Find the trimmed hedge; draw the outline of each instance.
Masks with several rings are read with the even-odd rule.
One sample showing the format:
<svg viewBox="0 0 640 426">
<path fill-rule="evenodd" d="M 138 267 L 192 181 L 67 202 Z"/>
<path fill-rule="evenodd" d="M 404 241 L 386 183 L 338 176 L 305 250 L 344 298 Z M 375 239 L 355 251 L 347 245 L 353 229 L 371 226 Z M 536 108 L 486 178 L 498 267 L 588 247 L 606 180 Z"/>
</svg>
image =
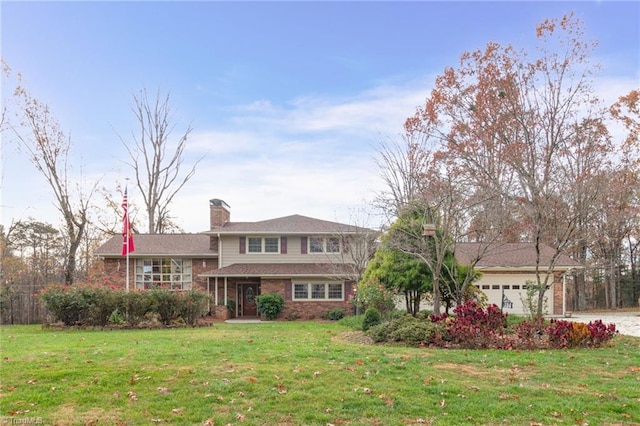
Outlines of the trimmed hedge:
<svg viewBox="0 0 640 426">
<path fill-rule="evenodd" d="M 54 322 L 61 322 L 68 326 L 78 325 L 95 326 L 103 327 L 111 323 L 116 319 L 123 319 L 130 327 L 136 327 L 150 315 L 156 315 L 162 324 L 167 325 L 179 320 L 190 325 L 194 325 L 197 319 L 205 313 L 209 296 L 202 292 L 194 290 L 180 292 L 165 290 L 134 291 L 128 293 L 123 290 L 96 286 L 80 285 L 78 286 L 50 286 L 43 290 L 40 295 L 45 307 L 51 313 Z"/>
</svg>

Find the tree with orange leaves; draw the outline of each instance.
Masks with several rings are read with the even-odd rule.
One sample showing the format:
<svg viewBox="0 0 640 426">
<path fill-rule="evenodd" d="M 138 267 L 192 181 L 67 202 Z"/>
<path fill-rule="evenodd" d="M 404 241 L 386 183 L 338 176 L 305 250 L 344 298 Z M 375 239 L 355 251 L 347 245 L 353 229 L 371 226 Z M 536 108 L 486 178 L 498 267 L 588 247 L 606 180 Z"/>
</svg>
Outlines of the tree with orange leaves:
<svg viewBox="0 0 640 426">
<path fill-rule="evenodd" d="M 474 232 L 483 238 L 509 235 L 535 244 L 537 255 L 535 261 L 539 292 L 536 315 L 542 315 L 545 290 L 552 282 L 554 268 L 558 258 L 575 241 L 581 225 L 593 217 L 598 187 L 590 185 L 610 163 L 608 155 L 611 149 L 609 134 L 604 124 L 604 111 L 591 85 L 592 72 L 598 67 L 591 63 L 590 56 L 597 43 L 585 41 L 581 22 L 571 14 L 558 19 L 547 19 L 536 28 L 537 50 L 535 55 L 490 42 L 485 49 L 462 54 L 459 68 L 448 68 L 436 80 L 434 87 L 425 102 L 405 124 L 407 134 L 421 134 L 438 142 L 441 150 L 433 156 L 440 163 L 430 169 L 440 173 L 446 169 L 449 181 L 464 183 L 466 199 L 457 201 L 474 206 L 475 214 L 467 231 L 467 238 Z M 513 221 L 489 221 L 492 212 L 509 211 L 511 218 L 517 218 L 520 234 L 513 234 Z M 550 263 L 542 263 L 540 252 L 543 243 L 555 248 Z M 466 237 L 463 232 L 446 238 Z"/>
</svg>

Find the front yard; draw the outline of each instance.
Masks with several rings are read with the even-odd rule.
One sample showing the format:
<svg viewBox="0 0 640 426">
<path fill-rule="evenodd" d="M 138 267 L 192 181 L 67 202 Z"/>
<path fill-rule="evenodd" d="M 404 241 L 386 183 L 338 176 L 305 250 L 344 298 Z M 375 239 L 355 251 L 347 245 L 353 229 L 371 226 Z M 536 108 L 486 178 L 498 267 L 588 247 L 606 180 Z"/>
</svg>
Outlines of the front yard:
<svg viewBox="0 0 640 426">
<path fill-rule="evenodd" d="M 589 349 L 520 351 L 426 349 L 366 344 L 354 339 L 353 330 L 332 322 L 277 322 L 256 324 L 215 324 L 211 327 L 146 330 L 83 331 L 75 330 L 44 330 L 37 326 L 1 327 L 2 361 L 0 416 L 5 423 L 30 421 L 45 424 L 170 424 L 327 425 L 480 424 L 541 425 L 556 424 L 625 425 L 640 424 L 640 339 L 618 335 L 605 348 Z"/>
</svg>

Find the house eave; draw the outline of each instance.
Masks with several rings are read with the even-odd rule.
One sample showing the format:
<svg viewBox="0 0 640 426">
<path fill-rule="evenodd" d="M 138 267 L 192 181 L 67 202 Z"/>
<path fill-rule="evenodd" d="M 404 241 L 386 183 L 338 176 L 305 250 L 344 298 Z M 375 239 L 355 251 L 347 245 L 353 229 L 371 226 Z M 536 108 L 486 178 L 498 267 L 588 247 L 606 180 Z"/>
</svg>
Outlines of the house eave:
<svg viewBox="0 0 640 426">
<path fill-rule="evenodd" d="M 480 266 L 476 265 L 474 268 L 475 269 L 482 272 L 527 272 L 536 273 L 536 267 L 527 266 Z M 583 269 L 583 266 L 579 266 L 573 265 L 569 266 L 565 265 L 557 265 L 553 267 L 553 271 L 560 272 L 568 271 L 574 269 Z M 544 274 L 547 270 L 547 266 L 541 264 L 541 267 L 537 269 Z"/>
</svg>

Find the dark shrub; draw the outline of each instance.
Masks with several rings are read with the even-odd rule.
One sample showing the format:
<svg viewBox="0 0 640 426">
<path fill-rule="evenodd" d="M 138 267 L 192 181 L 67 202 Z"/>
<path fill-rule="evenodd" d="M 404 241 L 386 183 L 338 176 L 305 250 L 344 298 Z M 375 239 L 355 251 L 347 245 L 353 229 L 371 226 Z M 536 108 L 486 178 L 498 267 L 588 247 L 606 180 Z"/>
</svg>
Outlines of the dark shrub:
<svg viewBox="0 0 640 426">
<path fill-rule="evenodd" d="M 390 334 L 390 338 L 395 341 L 403 342 L 410 345 L 430 344 L 434 342 L 436 335 L 439 330 L 440 326 L 429 321 L 416 319 L 415 321 L 398 328 Z"/>
<path fill-rule="evenodd" d="M 196 320 L 206 313 L 207 302 L 210 297 L 205 293 L 195 290 L 191 290 L 186 292 L 181 293 L 178 298 L 179 305 L 178 308 L 178 316 L 182 318 L 187 325 L 195 325 Z"/>
<path fill-rule="evenodd" d="M 324 315 L 324 318 L 329 320 L 336 321 L 337 321 L 341 319 L 345 316 L 345 313 L 343 309 L 339 308 L 335 308 L 330 310 Z"/>
<path fill-rule="evenodd" d="M 151 311 L 151 297 L 149 292 L 133 291 L 128 293 L 124 293 L 121 310 L 128 325 L 134 327 L 140 324 L 144 320 L 147 313 Z"/>
<path fill-rule="evenodd" d="M 157 314 L 161 323 L 165 325 L 171 324 L 172 320 L 177 318 L 179 311 L 179 306 L 178 293 L 167 290 L 159 289 L 155 289 L 151 290 L 148 290 L 148 295 L 150 299 L 151 311 Z"/>
<path fill-rule="evenodd" d="M 266 293 L 260 295 L 256 297 L 256 301 L 260 312 L 264 315 L 267 320 L 275 320 L 278 316 L 282 310 L 284 306 L 284 298 L 280 294 L 274 293 Z"/>
<path fill-rule="evenodd" d="M 370 328 L 367 332 L 374 342 L 402 342 L 409 345 L 431 344 L 436 340 L 436 336 L 444 331 L 444 325 L 434 323 L 426 319 L 415 318 L 411 314 L 407 314 L 402 317 L 398 318 L 382 323 Z"/>
<path fill-rule="evenodd" d="M 379 311 L 375 308 L 368 308 L 365 312 L 363 323 L 363 331 L 367 331 L 372 327 L 381 323 L 381 315 Z"/>
<path fill-rule="evenodd" d="M 77 291 L 70 287 L 62 286 L 50 286 L 43 290 L 41 295 L 45 308 L 50 312 L 53 317 L 54 322 L 62 321 L 66 326 L 74 325 L 80 321 L 84 308 L 82 305 L 82 301 L 78 296 Z"/>
<path fill-rule="evenodd" d="M 81 324 L 90 325 L 105 325 L 110 315 L 116 308 L 109 299 L 102 303 L 102 289 L 88 286 L 79 286 L 51 286 L 47 288 L 41 293 L 41 297 L 47 310 L 53 315 L 55 321 L 60 321 L 68 326 Z M 103 313 L 110 308 L 111 309 L 107 314 Z"/>
<path fill-rule="evenodd" d="M 113 312 L 118 310 L 122 303 L 124 292 L 102 287 L 88 287 L 83 290 L 83 296 L 85 300 L 87 308 L 87 313 L 85 321 L 86 325 L 91 325 L 103 327 L 108 324 Z"/>
</svg>

